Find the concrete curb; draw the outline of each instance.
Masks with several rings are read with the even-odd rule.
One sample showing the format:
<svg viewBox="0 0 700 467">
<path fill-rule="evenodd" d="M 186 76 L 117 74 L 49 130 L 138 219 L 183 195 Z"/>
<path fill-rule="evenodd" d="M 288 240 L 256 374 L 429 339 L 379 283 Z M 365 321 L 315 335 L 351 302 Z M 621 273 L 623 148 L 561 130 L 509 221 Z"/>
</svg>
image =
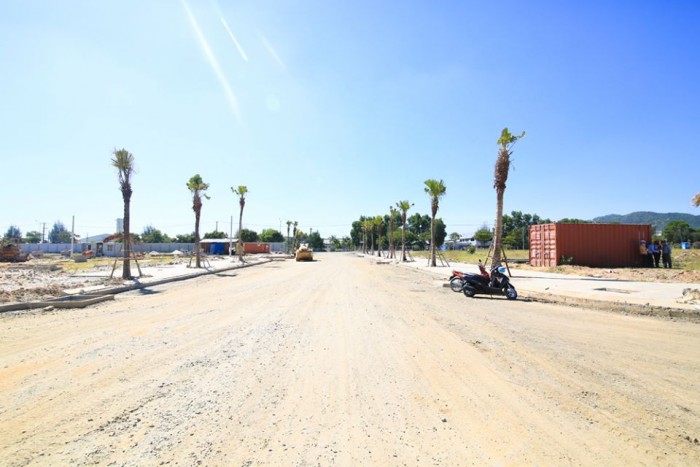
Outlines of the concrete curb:
<svg viewBox="0 0 700 467">
<path fill-rule="evenodd" d="M 600 310 L 640 316 L 647 316 L 670 319 L 679 319 L 700 324 L 700 312 L 686 309 L 658 306 L 648 304 L 644 305 L 633 303 L 603 300 L 581 298 L 562 295 L 546 294 L 528 291 L 521 291 L 521 297 L 525 299 L 542 303 L 548 303 Z"/>
<path fill-rule="evenodd" d="M 114 294 L 106 294 L 100 295 L 91 294 L 82 296 L 69 296 L 56 298 L 42 301 L 18 303 L 0 306 L 0 313 L 13 311 L 17 311 L 29 309 L 46 308 L 83 308 L 98 303 L 110 300 L 114 300 Z"/>
</svg>

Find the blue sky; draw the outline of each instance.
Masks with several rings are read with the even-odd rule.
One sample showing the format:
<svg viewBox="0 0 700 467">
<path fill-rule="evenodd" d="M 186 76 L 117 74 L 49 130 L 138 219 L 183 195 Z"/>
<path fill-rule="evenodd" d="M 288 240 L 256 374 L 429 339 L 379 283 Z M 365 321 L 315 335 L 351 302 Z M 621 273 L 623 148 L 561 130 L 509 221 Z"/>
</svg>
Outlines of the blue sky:
<svg viewBox="0 0 700 467">
<path fill-rule="evenodd" d="M 135 157 L 137 172 L 133 177 L 132 230 L 138 233 L 149 224 L 171 235 L 193 231 L 194 217 L 186 181 L 197 172 L 211 185 L 202 212 L 202 231 L 228 230 L 231 216 L 237 221 L 239 203 L 229 187 L 243 185 L 249 188 L 243 226 L 258 231 L 298 220 L 300 228 L 318 230 L 323 235 L 347 236 L 351 223 L 362 215 L 383 214 L 400 199 L 416 203 L 411 212 L 430 213 L 429 199 L 423 190 L 426 178 L 442 179 L 448 189 L 438 212 L 450 231 L 468 234 L 494 220 L 496 197 L 492 185 L 497 139 L 503 126 L 528 135 L 515 145 L 505 199 L 505 212 L 518 210 L 554 220 L 644 211 L 700 213 L 689 201 L 700 189 L 696 151 L 700 101 L 700 3 L 695 1 L 483 2 L 462 1 L 346 2 L 308 0 L 288 1 L 132 0 L 112 1 L 6 0 L 0 3 L 0 153 L 3 163 L 1 230 L 15 224 L 25 233 L 58 220 L 69 227 L 73 215 L 79 236 L 113 232 L 123 209 L 117 176 L 109 161 L 114 148 L 127 148 Z"/>
</svg>

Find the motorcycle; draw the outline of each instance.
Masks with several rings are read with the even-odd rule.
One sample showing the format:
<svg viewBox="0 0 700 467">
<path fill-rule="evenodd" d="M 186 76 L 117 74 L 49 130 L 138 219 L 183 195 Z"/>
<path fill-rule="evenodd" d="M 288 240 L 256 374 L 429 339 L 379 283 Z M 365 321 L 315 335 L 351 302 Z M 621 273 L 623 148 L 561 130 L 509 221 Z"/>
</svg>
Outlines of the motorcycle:
<svg viewBox="0 0 700 467">
<path fill-rule="evenodd" d="M 475 274 L 462 272 L 457 270 L 452 270 L 452 274 L 449 280 L 451 290 L 455 292 L 462 292 L 465 284 L 467 283 L 466 278 L 468 276 L 476 276 Z M 480 275 L 489 281 L 490 276 L 481 262 L 480 259 L 478 266 L 480 271 Z"/>
<path fill-rule="evenodd" d="M 502 266 L 492 269 L 490 275 L 483 265 L 479 263 L 480 274 L 465 273 L 454 269 L 450 278 L 450 288 L 455 292 L 463 292 L 465 296 L 472 297 L 477 294 L 500 295 L 505 295 L 508 300 L 515 300 L 517 297 L 517 292 L 515 288 L 511 283 L 507 275 L 505 274 L 506 268 Z"/>
</svg>

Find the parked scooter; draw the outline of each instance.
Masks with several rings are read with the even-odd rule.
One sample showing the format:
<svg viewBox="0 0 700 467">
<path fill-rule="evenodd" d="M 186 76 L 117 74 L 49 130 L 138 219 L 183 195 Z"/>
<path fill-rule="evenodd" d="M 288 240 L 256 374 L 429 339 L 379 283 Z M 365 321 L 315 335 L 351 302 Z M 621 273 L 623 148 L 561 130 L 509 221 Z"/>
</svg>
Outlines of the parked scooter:
<svg viewBox="0 0 700 467">
<path fill-rule="evenodd" d="M 483 265 L 479 263 L 480 274 L 471 274 L 453 270 L 453 274 L 450 279 L 450 286 L 453 291 L 457 292 L 461 291 L 468 297 L 472 297 L 478 294 L 499 295 L 505 295 L 509 300 L 513 300 L 517 298 L 517 292 L 514 286 L 510 282 L 509 278 L 505 273 L 507 269 L 503 266 L 492 269 L 489 275 Z"/>
<path fill-rule="evenodd" d="M 452 274 L 449 279 L 450 285 L 451 290 L 455 292 L 462 292 L 465 284 L 467 283 L 466 278 L 468 276 L 476 276 L 476 274 L 471 273 L 467 273 L 460 271 L 456 270 L 452 270 Z M 484 266 L 482 264 L 480 260 L 479 261 L 480 275 L 484 277 L 488 280 L 490 277 Z"/>
</svg>

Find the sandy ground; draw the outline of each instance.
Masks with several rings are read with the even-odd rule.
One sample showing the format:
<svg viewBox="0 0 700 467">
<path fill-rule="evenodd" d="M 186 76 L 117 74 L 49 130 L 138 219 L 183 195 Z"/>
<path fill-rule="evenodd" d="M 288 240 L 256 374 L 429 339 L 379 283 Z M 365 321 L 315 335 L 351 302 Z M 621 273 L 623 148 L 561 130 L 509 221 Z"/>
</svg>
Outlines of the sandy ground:
<svg viewBox="0 0 700 467">
<path fill-rule="evenodd" d="M 0 457 L 2 465 L 226 465 L 236 466 L 389 465 L 699 465 L 700 456 L 700 325 L 495 298 L 469 299 L 451 292 L 428 274 L 392 265 L 378 265 L 352 255 L 319 255 L 314 263 L 276 262 L 129 293 L 87 309 L 0 314 Z"/>
<path fill-rule="evenodd" d="M 105 278 L 112 269 L 113 262 L 109 261 L 100 263 L 90 260 L 85 269 L 77 274 L 63 268 L 66 264 L 71 262 L 67 259 L 47 256 L 41 259 L 33 259 L 24 263 L 0 263 L 0 305 L 9 303 L 39 301 L 63 296 L 66 289 L 77 290 L 97 285 L 106 285 L 113 286 L 121 284 L 121 262 L 112 279 Z M 555 268 L 537 268 L 522 264 L 512 264 L 513 269 L 525 269 L 607 279 L 683 283 L 695 284 L 700 283 L 700 270 L 692 270 L 653 268 L 618 268 L 612 269 L 575 266 L 559 266 Z M 163 259 L 153 262 L 147 258 L 141 258 L 140 262 L 144 275 L 148 277 L 150 268 L 163 266 Z M 187 258 L 170 258 L 164 264 L 185 265 L 191 260 Z M 211 256 L 207 259 L 211 262 L 230 261 L 228 257 Z M 132 274 L 137 275 L 136 265 L 132 263 Z"/>
</svg>

